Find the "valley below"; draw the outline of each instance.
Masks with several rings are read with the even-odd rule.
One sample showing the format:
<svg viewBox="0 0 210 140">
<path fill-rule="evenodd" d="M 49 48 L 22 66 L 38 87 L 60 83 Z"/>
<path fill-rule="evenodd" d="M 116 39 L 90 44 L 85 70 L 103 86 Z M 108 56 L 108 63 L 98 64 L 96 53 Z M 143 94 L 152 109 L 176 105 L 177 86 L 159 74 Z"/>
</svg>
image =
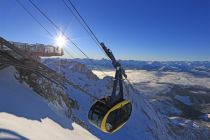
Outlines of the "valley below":
<svg viewBox="0 0 210 140">
<path fill-rule="evenodd" d="M 128 78 L 133 84 L 140 94 L 145 95 L 148 99 L 150 104 L 157 110 L 162 114 L 167 116 L 175 132 L 180 133 L 183 127 L 189 127 L 199 133 L 201 131 L 205 131 L 210 134 L 210 79 L 207 77 L 200 76 L 185 72 L 170 72 L 158 71 L 136 70 L 127 70 L 126 73 L 128 76 Z M 102 75 L 100 71 L 94 70 L 92 71 L 101 78 L 103 78 L 103 73 Z M 105 73 L 110 76 L 114 76 L 114 71 L 110 70 L 109 72 L 108 69 Z"/>
</svg>

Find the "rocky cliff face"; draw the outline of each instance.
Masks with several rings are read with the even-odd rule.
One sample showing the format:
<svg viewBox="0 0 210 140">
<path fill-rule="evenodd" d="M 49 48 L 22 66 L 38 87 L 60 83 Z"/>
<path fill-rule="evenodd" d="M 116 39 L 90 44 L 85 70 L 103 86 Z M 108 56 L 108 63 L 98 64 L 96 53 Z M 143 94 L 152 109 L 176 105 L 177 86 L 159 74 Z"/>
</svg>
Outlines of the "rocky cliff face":
<svg viewBox="0 0 210 140">
<path fill-rule="evenodd" d="M 7 67 L 7 68 L 0 70 L 0 132 L 0 140 L 13 139 L 19 139 L 23 140 L 30 139 L 58 140 L 77 139 L 84 139 L 89 140 L 98 139 L 89 132 L 77 124 L 69 118 L 66 112 L 67 107 L 65 99 L 60 96 L 56 91 L 51 94 L 48 91 L 44 94 L 49 94 L 48 96 L 40 94 L 37 90 L 35 93 L 34 89 L 36 89 L 33 85 L 29 86 L 25 81 L 20 82 L 20 79 L 16 80 L 19 76 L 19 72 L 13 67 Z M 62 101 L 62 105 L 58 104 L 58 101 Z M 52 94 L 58 94 L 57 96 L 53 96 Z"/>
<path fill-rule="evenodd" d="M 48 66 L 52 68 L 56 69 L 57 72 L 64 72 L 62 73 L 64 74 L 69 71 L 70 72 L 74 72 L 79 73 L 83 75 L 87 76 L 87 78 L 91 79 L 98 80 L 98 77 L 90 70 L 83 64 L 76 61 L 73 61 L 69 59 L 43 59 L 42 62 Z M 63 70 L 61 71 L 61 69 L 65 69 L 65 73 Z"/>
<path fill-rule="evenodd" d="M 58 107 L 60 111 L 65 113 L 65 115 L 73 121 L 76 122 L 82 126 L 86 128 L 87 127 L 86 124 L 83 123 L 83 121 L 76 117 L 72 112 L 73 109 L 77 110 L 78 108 L 79 110 L 79 106 L 76 100 L 74 100 L 66 93 L 66 89 L 65 88 L 61 86 L 56 84 L 48 79 L 45 78 L 35 73 L 31 73 L 30 71 L 24 69 L 20 69 L 16 68 L 16 79 L 20 81 L 21 83 L 25 83 L 28 86 L 39 95 L 42 97 L 53 106 L 58 109 Z"/>
</svg>

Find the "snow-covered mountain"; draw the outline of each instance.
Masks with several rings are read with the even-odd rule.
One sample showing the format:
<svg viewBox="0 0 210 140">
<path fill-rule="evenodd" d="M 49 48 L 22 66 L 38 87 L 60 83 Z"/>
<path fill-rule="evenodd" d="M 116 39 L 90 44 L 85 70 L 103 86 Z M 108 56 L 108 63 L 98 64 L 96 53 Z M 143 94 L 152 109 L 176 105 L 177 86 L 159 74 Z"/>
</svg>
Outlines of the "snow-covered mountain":
<svg viewBox="0 0 210 140">
<path fill-rule="evenodd" d="M 2 140 L 11 139 L 20 140 L 33 139 L 53 140 L 82 139 L 98 139 L 86 130 L 79 125 L 70 120 L 64 113 L 55 108 L 56 106 L 41 97 L 30 88 L 25 83 L 21 84 L 15 77 L 16 74 L 18 74 L 14 67 L 9 67 L 0 71 L 0 139 Z"/>
<path fill-rule="evenodd" d="M 205 116 L 208 112 L 208 99 L 204 100 L 210 93 L 208 88 L 210 84 L 210 79 L 199 76 L 192 75 L 191 73 L 170 71 L 130 70 L 126 72 L 130 80 L 137 90 L 133 91 L 125 82 L 125 97 L 131 101 L 133 106 L 133 111 L 131 117 L 124 127 L 112 135 L 101 132 L 89 123 L 87 117 L 88 112 L 94 100 L 83 91 L 84 90 L 89 92 L 100 98 L 111 94 L 112 86 L 112 77 L 103 77 L 99 71 L 91 71 L 84 65 L 75 60 L 53 59 L 46 59 L 42 62 L 64 76 L 78 87 L 69 84 L 65 90 L 66 95 L 77 103 L 77 107 L 72 108 L 72 114 L 70 118 L 64 111 L 66 106 L 61 106 L 50 100 L 40 97 L 38 93 L 32 91 L 25 82 L 21 83 L 14 76 L 17 71 L 13 68 L 5 69 L 0 71 L 0 90 L 5 92 L 0 92 L 0 137 L 17 137 L 20 139 L 42 139 L 47 137 L 57 139 L 89 139 L 116 140 L 126 139 L 127 140 L 154 140 L 158 139 L 165 140 L 190 140 L 195 140 L 200 139 L 207 140 L 210 136 L 210 131 L 208 122 L 202 120 L 202 116 Z M 188 116 L 194 111 L 195 107 L 199 108 L 201 113 L 194 120 Z M 72 119 L 77 122 L 81 122 L 83 128 L 72 121 Z M 107 75 L 113 75 L 114 71 L 107 71 Z M 34 133 L 29 133 L 28 128 L 32 129 Z M 202 102 L 202 106 L 195 106 Z M 24 125 L 18 126 L 19 122 Z M 181 103 L 186 103 L 186 106 Z M 11 127 L 13 125 L 18 127 Z M 17 90 L 19 94 L 17 96 Z"/>
<path fill-rule="evenodd" d="M 140 70 L 157 71 L 184 72 L 188 72 L 196 75 L 205 76 L 210 76 L 210 62 L 208 61 L 166 61 L 144 61 L 126 60 L 119 60 L 119 61 L 123 66 L 125 69 L 134 70 Z M 106 59 L 103 59 L 99 60 L 92 60 L 93 62 L 104 69 L 111 69 L 112 67 L 111 63 Z M 94 69 L 95 69 L 94 65 L 87 59 L 73 59 L 76 61 L 84 64 L 88 66 L 89 68 Z"/>
<path fill-rule="evenodd" d="M 108 135 L 101 132 L 96 129 L 90 125 L 87 120 L 87 113 L 90 106 L 91 106 L 92 100 L 89 101 L 84 95 L 77 96 L 73 96 L 78 102 L 81 108 L 85 108 L 81 112 L 80 108 L 77 112 L 79 117 L 80 118 L 85 121 L 88 125 L 91 132 L 95 135 L 101 139 L 186 139 L 207 139 L 210 135 L 208 126 L 209 124 L 205 122 L 201 123 L 197 123 L 202 120 L 194 121 L 190 119 L 189 116 L 183 117 L 182 114 L 186 115 L 186 108 L 184 111 L 183 106 L 176 107 L 180 105 L 176 102 L 177 97 L 188 98 L 189 95 L 184 95 L 184 91 L 190 90 L 192 92 L 200 91 L 206 93 L 203 98 L 209 94 L 210 94 L 208 88 L 210 84 L 209 78 L 205 78 L 200 76 L 192 75 L 191 73 L 183 72 L 173 72 L 157 71 L 135 70 L 129 70 L 125 72 L 127 73 L 130 80 L 135 86 L 138 91 L 134 92 L 126 85 L 126 97 L 131 100 L 134 106 L 134 110 L 132 114 L 131 118 L 125 126 L 118 132 L 112 135 Z M 103 96 L 111 93 L 112 80 L 108 77 L 101 77 L 99 76 L 104 74 L 99 71 L 94 71 L 94 73 L 102 79 L 100 80 L 98 79 L 92 80 L 85 78 L 86 76 L 78 72 L 72 71 L 68 68 L 72 60 L 66 60 L 63 68 L 56 67 L 52 63 L 56 64 L 62 62 L 62 61 L 54 59 L 50 61 L 46 61 L 50 67 L 66 74 L 65 76 L 70 79 L 76 75 L 77 79 L 73 79 L 75 83 L 79 84 L 85 89 L 89 91 L 95 95 L 99 97 L 103 97 Z M 114 76 L 114 71 L 105 71 L 105 73 L 111 76 Z M 84 104 L 84 100 L 90 103 L 87 108 L 87 103 Z M 191 100 L 198 103 L 199 105 L 199 100 Z M 107 84 L 107 87 L 103 86 Z M 201 116 L 206 113 L 202 113 Z M 81 99 L 85 98 L 83 101 Z M 195 89 L 190 88 L 194 87 Z"/>
<path fill-rule="evenodd" d="M 88 126 L 88 130 L 93 134 L 99 138 L 105 140 L 117 140 L 124 139 L 128 140 L 130 139 L 134 140 L 143 139 L 171 139 L 174 137 L 171 135 L 169 135 L 167 125 L 167 118 L 166 118 L 155 111 L 147 101 L 141 94 L 135 93 L 126 85 L 126 97 L 133 102 L 133 112 L 131 117 L 127 124 L 119 131 L 111 135 L 102 132 L 97 129 L 90 124 L 87 119 L 87 115 L 90 108 L 94 101 L 91 97 L 88 96 L 83 93 L 77 94 L 71 89 L 68 89 L 71 97 L 72 98 L 78 101 L 79 106 L 79 110 L 74 111 L 75 115 L 85 122 Z M 91 77 L 90 76 L 75 70 L 76 69 L 72 69 L 72 60 L 69 60 L 49 59 L 44 61 L 44 63 L 53 69 L 62 73 L 68 78 L 75 83 L 89 92 L 93 94 L 98 97 L 103 97 L 111 94 L 112 86 L 112 80 L 110 77 L 106 77 L 103 79 L 91 79 L 87 77 Z M 62 68 L 58 65 L 59 63 L 62 64 Z M 151 117 L 156 116 L 153 118 Z M 78 62 L 73 62 L 76 63 Z"/>
</svg>

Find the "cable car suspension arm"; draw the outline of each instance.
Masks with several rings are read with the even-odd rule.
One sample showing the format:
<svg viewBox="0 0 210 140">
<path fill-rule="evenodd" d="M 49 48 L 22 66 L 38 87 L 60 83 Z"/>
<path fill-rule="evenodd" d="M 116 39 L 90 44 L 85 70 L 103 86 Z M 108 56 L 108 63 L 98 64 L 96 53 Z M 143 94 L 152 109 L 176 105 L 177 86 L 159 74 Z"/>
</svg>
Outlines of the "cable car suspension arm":
<svg viewBox="0 0 210 140">
<path fill-rule="evenodd" d="M 115 102 L 123 100 L 123 77 L 127 78 L 127 75 L 125 74 L 125 70 L 123 69 L 121 65 L 115 58 L 112 52 L 109 48 L 106 47 L 104 43 L 101 43 L 101 46 L 108 57 L 111 59 L 113 67 L 116 69 L 114 82 L 113 87 L 112 96 L 111 94 L 111 99 L 114 103 Z M 116 93 L 117 87 L 118 83 L 119 85 L 120 90 L 119 93 Z"/>
</svg>

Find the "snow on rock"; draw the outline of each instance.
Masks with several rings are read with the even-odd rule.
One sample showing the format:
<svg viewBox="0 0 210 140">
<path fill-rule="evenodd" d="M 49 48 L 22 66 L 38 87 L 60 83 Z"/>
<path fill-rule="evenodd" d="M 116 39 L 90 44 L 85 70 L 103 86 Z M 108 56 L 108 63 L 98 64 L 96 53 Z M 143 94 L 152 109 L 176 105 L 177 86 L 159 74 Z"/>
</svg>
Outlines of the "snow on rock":
<svg viewBox="0 0 210 140">
<path fill-rule="evenodd" d="M 55 69 L 57 72 L 61 72 L 62 71 L 64 75 L 67 72 L 65 72 L 61 70 L 63 67 L 67 71 L 69 70 L 73 72 L 77 72 L 82 74 L 86 76 L 90 79 L 98 79 L 98 77 L 94 74 L 93 74 L 91 70 L 87 69 L 85 65 L 77 62 L 75 61 L 69 61 L 68 59 L 64 60 L 66 59 L 43 59 L 43 63 L 50 67 Z M 60 67 L 53 67 L 56 66 L 55 65 Z"/>
<path fill-rule="evenodd" d="M 158 71 L 167 72 L 185 72 L 190 73 L 196 76 L 206 77 L 210 77 L 210 70 L 209 72 L 210 66 L 210 62 L 208 61 L 195 61 L 189 62 L 191 61 L 144 61 L 126 60 L 119 60 L 122 65 L 125 69 L 136 70 Z M 110 64 L 107 59 L 102 59 L 100 60 L 92 60 L 93 62 L 104 69 L 108 69 L 112 68 L 111 62 Z M 93 64 L 87 59 L 73 59 L 84 64 L 88 65 L 89 68 L 93 68 Z"/>
<path fill-rule="evenodd" d="M 210 121 L 210 114 L 205 114 L 200 117 L 200 118 L 206 121 Z"/>
<path fill-rule="evenodd" d="M 169 119 L 171 120 L 166 119 L 163 112 L 167 112 L 169 110 L 173 112 L 173 114 L 179 114 L 183 112 L 175 108 L 171 104 L 164 106 L 163 102 L 159 101 L 156 102 L 158 94 L 169 94 L 170 96 L 172 86 L 174 85 L 193 86 L 197 86 L 206 88 L 210 88 L 210 82 L 209 78 L 201 77 L 197 77 L 189 73 L 179 72 L 170 72 L 138 70 L 127 70 L 128 79 L 133 83 L 134 87 L 144 95 L 129 94 L 128 98 L 131 99 L 132 103 L 135 107 L 130 119 L 124 128 L 128 128 L 127 129 L 132 136 L 136 136 L 133 131 L 137 131 L 140 135 L 141 139 L 186 139 L 186 140 L 202 139 L 207 140 L 210 134 L 209 130 L 206 126 L 206 124 L 202 126 L 196 127 L 199 126 L 192 121 L 188 121 L 184 118 L 180 119 L 187 122 L 186 126 L 183 122 L 176 119 Z M 188 104 L 188 105 L 192 104 L 188 96 L 177 96 L 182 102 Z M 184 124 L 185 127 L 175 127 L 177 121 L 180 124 Z M 114 76 L 114 71 L 106 71 L 106 74 Z M 99 71 L 94 70 L 94 73 L 101 76 Z M 156 138 L 147 136 L 153 135 L 157 134 Z M 150 102 L 146 97 L 151 98 Z M 135 117 L 137 121 L 132 121 Z M 151 119 L 147 120 L 146 116 Z M 160 138 L 160 135 L 165 137 Z M 134 139 L 139 139 L 137 138 L 131 137 Z M 161 133 L 160 130 L 164 130 Z M 163 114 L 158 114 L 161 112 Z"/>
<path fill-rule="evenodd" d="M 197 127 L 197 125 L 191 121 L 189 120 L 184 119 L 179 117 L 169 117 L 170 121 L 170 123 L 176 125 L 176 126 L 189 127 L 187 128 L 191 127 L 195 127 L 193 126 Z"/>
<path fill-rule="evenodd" d="M 15 78 L 16 71 L 12 66 L 7 68 L 0 71 L 0 139 L 18 138 L 19 139 L 40 139 L 51 140 L 56 139 L 54 140 L 81 139 L 98 139 L 80 126 L 74 123 L 63 113 L 57 110 L 53 110 L 56 108 L 51 107 L 52 105 L 30 89 L 26 84 L 19 83 Z"/>
<path fill-rule="evenodd" d="M 81 93 L 70 87 L 68 89 L 70 97 L 78 101 L 79 106 L 80 106 L 79 110 L 74 110 L 74 114 L 88 125 L 90 132 L 100 139 L 105 140 L 118 140 L 122 139 L 131 140 L 137 140 L 141 139 L 144 140 L 148 139 L 153 140 L 158 139 L 165 140 L 169 140 L 174 139 L 174 136 L 169 133 L 171 131 L 167 127 L 167 118 L 159 114 L 159 112 L 155 111 L 151 105 L 148 101 L 145 96 L 140 93 L 134 92 L 129 89 L 124 90 L 129 92 L 129 94 L 126 94 L 126 98 L 132 101 L 133 106 L 133 110 L 131 116 L 131 117 L 128 121 L 120 130 L 113 134 L 107 134 L 102 132 L 93 126 L 88 122 L 87 115 L 89 110 L 91 106 L 94 102 L 92 98 L 82 93 Z M 87 91 L 93 94 L 98 97 L 102 97 L 106 95 L 111 95 L 112 86 L 106 86 L 110 84 L 110 78 L 106 77 L 102 79 L 91 79 L 87 77 L 84 73 L 77 71 L 68 70 L 69 64 L 60 66 L 60 72 L 65 74 L 65 76 L 76 84 L 81 86 Z M 59 68 L 59 65 L 54 65 L 51 62 L 50 66 L 55 70 Z M 71 61 L 73 60 L 68 60 Z"/>
<path fill-rule="evenodd" d="M 96 137 L 103 140 L 119 140 L 123 139 L 128 140 L 154 140 L 158 139 L 165 140 L 177 140 L 185 138 L 185 135 L 195 139 L 203 135 L 205 139 L 209 134 L 208 130 L 205 130 L 206 135 L 200 131 L 194 135 L 193 131 L 190 129 L 197 129 L 197 127 L 194 123 L 191 128 L 181 128 L 174 126 L 173 122 L 177 124 L 175 119 L 169 119 L 161 113 L 160 115 L 160 110 L 156 109 L 146 96 L 142 93 L 147 93 L 149 95 L 166 92 L 170 89 L 170 85 L 165 83 L 169 83 L 189 85 L 196 85 L 197 83 L 206 87 L 210 85 L 210 79 L 195 77 L 187 73 L 179 72 L 180 73 L 170 72 L 138 70 L 134 70 L 126 71 L 130 80 L 141 93 L 132 90 L 125 83 L 125 97 L 132 102 L 133 110 L 130 118 L 126 124 L 120 130 L 113 134 L 106 134 L 94 127 L 88 122 L 87 115 L 90 108 L 94 101 L 91 97 L 87 95 L 83 92 L 72 86 L 67 87 L 66 91 L 70 97 L 78 102 L 79 106 L 79 110 L 73 110 L 74 115 L 84 122 L 88 126 L 88 130 L 93 134 L 91 134 L 68 119 L 65 115 L 58 111 L 47 102 L 44 100 L 25 85 L 19 83 L 14 77 L 15 70 L 10 68 L 0 72 L 0 90 L 5 92 L 0 92 L 0 112 L 5 112 L 0 114 L 0 136 L 9 137 L 16 137 L 30 139 L 36 138 L 36 133 L 32 134 L 26 134 L 28 127 L 34 131 L 41 131 L 39 139 L 43 139 L 42 135 L 47 138 L 52 139 L 95 139 Z M 90 70 L 88 70 L 86 66 L 72 60 L 68 60 L 48 59 L 43 62 L 51 68 L 64 75 L 70 81 L 96 96 L 100 98 L 111 94 L 112 86 L 111 77 L 102 77 L 101 72 L 94 71 L 94 75 Z M 114 71 L 106 71 L 106 74 L 114 76 Z M 26 127 L 17 125 L 15 125 L 19 122 L 23 123 Z M 7 118 L 14 120 L 10 125 Z M 100 75 L 101 80 L 95 76 Z M 40 130 L 36 130 L 38 126 Z M 10 126 L 15 126 L 14 129 Z M 15 128 L 20 127 L 20 129 L 15 129 Z M 197 81 L 193 83 L 190 81 Z"/>
<path fill-rule="evenodd" d="M 189 97 L 190 96 L 184 96 L 176 95 L 175 98 L 176 99 L 187 105 L 192 105 L 192 103 Z"/>
<path fill-rule="evenodd" d="M 207 88 L 209 88 L 210 86 L 210 78 L 206 77 L 198 77 L 193 75 L 189 73 L 181 72 L 167 72 L 140 70 L 126 70 L 126 74 L 128 75 L 128 78 L 132 83 L 137 84 L 138 84 L 138 88 L 139 88 L 144 91 L 146 86 L 151 89 L 155 89 L 154 92 L 156 91 L 160 92 L 160 90 L 164 91 L 167 90 L 168 85 L 166 84 L 186 85 L 187 86 L 201 86 Z M 100 74 L 100 71 L 95 70 L 93 71 L 96 75 L 100 75 L 100 78 L 103 78 L 104 76 Z M 105 71 L 106 74 L 112 76 L 113 76 L 114 72 L 115 71 Z M 164 84 L 165 82 L 165 86 Z"/>
</svg>

